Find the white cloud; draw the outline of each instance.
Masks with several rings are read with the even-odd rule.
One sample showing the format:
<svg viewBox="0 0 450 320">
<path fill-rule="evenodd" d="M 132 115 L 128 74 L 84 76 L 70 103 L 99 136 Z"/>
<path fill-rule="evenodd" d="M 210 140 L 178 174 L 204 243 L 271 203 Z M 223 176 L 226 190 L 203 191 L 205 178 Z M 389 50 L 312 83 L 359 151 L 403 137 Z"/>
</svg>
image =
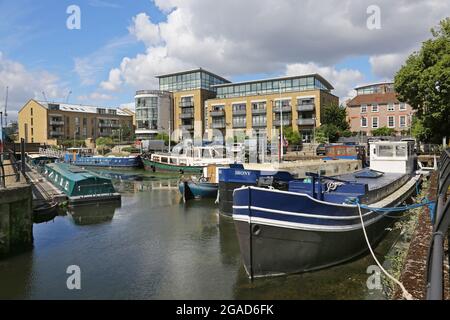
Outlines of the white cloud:
<svg viewBox="0 0 450 320">
<path fill-rule="evenodd" d="M 134 37 L 146 45 L 146 51 L 133 57 L 125 57 L 116 69 L 120 70 L 120 76 L 116 73 L 102 84 L 103 88 L 118 89 L 115 85 L 121 81 L 138 89 L 156 87 L 158 82 L 153 77 L 160 73 L 201 66 L 226 77 L 252 73 L 267 74 L 282 73 L 288 65 L 313 66 L 332 66 L 350 57 L 371 56 L 375 74 L 385 76 L 391 72 L 399 60 L 393 59 L 388 63 L 388 56 L 412 51 L 422 41 L 430 36 L 429 29 L 450 13 L 450 2 L 438 0 L 378 0 L 377 4 L 381 9 L 381 30 L 369 30 L 366 25 L 368 15 L 365 10 L 374 1 L 330 0 L 317 1 L 313 0 L 245 0 L 214 1 L 210 0 L 154 0 L 159 9 L 168 15 L 166 21 L 155 24 L 144 12 L 135 16 L 129 30 Z M 336 93 L 346 95 L 351 88 L 343 86 L 361 77 L 355 70 L 333 70 L 329 67 L 330 77 L 336 76 L 341 82 L 330 80 L 336 88 Z"/>
<path fill-rule="evenodd" d="M 119 69 L 112 69 L 109 74 L 109 78 L 108 81 L 101 82 L 100 86 L 101 86 L 102 89 L 109 91 L 115 91 L 119 90 L 121 83 L 122 85 L 121 74 L 121 70 Z"/>
<path fill-rule="evenodd" d="M 381 78 L 387 80 L 392 80 L 395 74 L 406 61 L 407 57 L 409 56 L 410 52 L 406 53 L 400 53 L 386 54 L 371 56 L 369 60 L 372 69 L 372 73 Z"/>
<path fill-rule="evenodd" d="M 321 75 L 326 79 L 335 87 L 334 94 L 341 97 L 341 103 L 345 102 L 345 100 L 354 95 L 353 90 L 354 87 L 363 81 L 364 76 L 359 70 L 347 69 L 343 69 L 337 70 L 336 68 L 327 66 L 319 66 L 315 63 L 311 63 L 303 64 L 300 63 L 296 64 L 291 64 L 287 65 L 286 70 L 286 75 L 296 75 L 317 73 Z"/>
<path fill-rule="evenodd" d="M 34 98 L 42 100 L 43 96 L 42 92 L 44 92 L 48 100 L 53 100 L 60 99 L 66 95 L 69 90 L 60 81 L 57 76 L 46 71 L 33 71 L 27 70 L 25 66 L 7 58 L 0 51 L 0 104 L 2 112 L 5 99 L 5 94 L 4 90 L 8 85 L 9 89 L 8 109 L 9 119 L 13 119 L 17 117 L 18 110 L 30 99 Z"/>
<path fill-rule="evenodd" d="M 104 93 L 98 92 L 94 92 L 88 95 L 82 95 L 77 97 L 78 100 L 81 101 L 90 101 L 90 102 L 94 101 L 99 101 L 112 100 L 113 98 L 113 97 Z"/>
</svg>

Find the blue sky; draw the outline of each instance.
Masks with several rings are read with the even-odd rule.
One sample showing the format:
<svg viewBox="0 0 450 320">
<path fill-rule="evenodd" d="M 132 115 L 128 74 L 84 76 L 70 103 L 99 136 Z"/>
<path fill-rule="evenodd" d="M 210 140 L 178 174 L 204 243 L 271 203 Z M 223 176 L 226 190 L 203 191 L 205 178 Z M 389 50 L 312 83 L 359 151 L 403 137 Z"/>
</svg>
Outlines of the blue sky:
<svg viewBox="0 0 450 320">
<path fill-rule="evenodd" d="M 235 81 L 296 73 L 319 72 L 336 87 L 336 92 L 343 100 L 350 96 L 352 88 L 358 84 L 390 79 L 408 54 L 419 47 L 421 41 L 429 37 L 429 29 L 450 14 L 450 5 L 435 0 L 415 1 L 380 1 L 382 29 L 369 31 L 365 23 L 368 17 L 366 9 L 372 1 L 332 0 L 314 1 L 276 0 L 217 1 L 213 0 L 132 0 L 128 1 L 108 0 L 0 0 L 0 109 L 3 105 L 5 87 L 10 86 L 11 108 L 16 110 L 30 98 L 42 99 L 41 91 L 45 91 L 50 100 L 63 101 L 71 90 L 69 102 L 115 106 L 132 102 L 135 90 L 153 88 L 157 85 L 153 75 L 193 67 L 203 67 Z M 81 30 L 66 29 L 67 7 L 74 4 L 81 8 Z M 401 9 L 403 13 L 397 16 L 392 13 Z"/>
</svg>

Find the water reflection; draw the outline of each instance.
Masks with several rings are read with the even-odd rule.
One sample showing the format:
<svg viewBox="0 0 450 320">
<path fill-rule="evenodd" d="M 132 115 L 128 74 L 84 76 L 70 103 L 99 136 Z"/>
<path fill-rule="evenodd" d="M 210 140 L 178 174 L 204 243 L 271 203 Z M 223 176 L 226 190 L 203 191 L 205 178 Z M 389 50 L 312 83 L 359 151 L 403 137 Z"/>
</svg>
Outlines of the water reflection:
<svg viewBox="0 0 450 320">
<path fill-rule="evenodd" d="M 120 202 L 113 202 L 105 204 L 105 203 L 93 205 L 86 205 L 69 208 L 67 212 L 72 217 L 73 221 L 76 225 L 91 225 L 104 223 L 109 222 L 113 219 L 116 209 L 120 207 Z"/>
</svg>

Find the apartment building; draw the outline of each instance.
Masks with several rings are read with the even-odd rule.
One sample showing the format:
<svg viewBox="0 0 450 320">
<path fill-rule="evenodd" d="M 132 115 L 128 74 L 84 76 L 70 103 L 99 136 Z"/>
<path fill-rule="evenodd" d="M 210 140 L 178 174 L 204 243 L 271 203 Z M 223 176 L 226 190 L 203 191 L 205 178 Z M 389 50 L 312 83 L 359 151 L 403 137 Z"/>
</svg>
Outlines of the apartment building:
<svg viewBox="0 0 450 320">
<path fill-rule="evenodd" d="M 114 109 L 99 107 L 78 105 L 62 103 L 51 103 L 33 100 L 29 100 L 18 113 L 19 139 L 23 138 L 27 142 L 42 143 L 44 144 L 55 145 L 62 140 L 96 138 L 100 137 L 111 136 L 114 130 L 118 129 L 122 126 L 127 126 L 133 129 L 133 116 L 119 109 Z"/>
<path fill-rule="evenodd" d="M 321 112 L 324 106 L 339 103 L 339 98 L 330 93 L 334 88 L 328 81 L 318 74 L 296 76 L 232 83 L 217 84 L 212 86 L 217 92 L 216 97 L 207 100 L 205 113 L 206 125 L 205 129 L 210 140 L 219 133 L 228 138 L 240 133 L 248 136 L 265 134 L 269 140 L 273 135 L 281 126 L 292 127 L 294 131 L 300 131 L 305 142 L 311 142 L 315 128 L 321 126 Z"/>
<path fill-rule="evenodd" d="M 369 136 L 372 135 L 372 131 L 379 128 L 386 127 L 394 129 L 398 135 L 407 133 L 411 127 L 412 117 L 414 113 L 413 109 L 407 104 L 398 100 L 397 95 L 394 89 L 393 83 L 389 82 L 371 84 L 355 88 L 357 95 L 347 103 L 347 114 L 352 132 L 359 132 Z"/>
<path fill-rule="evenodd" d="M 154 139 L 158 133 L 166 133 L 170 135 L 173 131 L 174 127 L 173 120 L 173 106 L 172 95 L 169 91 L 149 90 L 141 90 L 136 92 L 135 100 L 136 112 L 136 138 L 144 140 L 147 139 Z"/>
<path fill-rule="evenodd" d="M 215 74 L 201 68 L 192 70 L 156 76 L 159 80 L 159 87 L 160 91 L 167 91 L 172 93 L 173 115 L 173 126 L 177 133 L 178 138 L 182 137 L 184 133 L 188 133 L 190 137 L 197 138 L 202 138 L 205 129 L 204 106 L 206 100 L 216 97 L 216 87 L 213 85 L 229 83 L 229 81 Z"/>
</svg>

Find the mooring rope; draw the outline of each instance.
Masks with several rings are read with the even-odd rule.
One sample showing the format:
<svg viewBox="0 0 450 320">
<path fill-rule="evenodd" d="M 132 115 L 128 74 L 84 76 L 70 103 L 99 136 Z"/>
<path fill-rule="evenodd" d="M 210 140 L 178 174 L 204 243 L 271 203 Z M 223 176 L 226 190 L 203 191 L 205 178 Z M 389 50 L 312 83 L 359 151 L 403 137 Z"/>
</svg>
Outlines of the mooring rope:
<svg viewBox="0 0 450 320">
<path fill-rule="evenodd" d="M 363 217 L 361 209 L 361 206 L 358 202 L 357 205 L 361 222 L 362 228 L 367 245 L 372 256 L 375 261 L 380 269 L 381 270 L 382 270 L 385 275 L 393 281 L 401 288 L 402 292 L 402 296 L 407 300 L 414 300 L 414 298 L 406 289 L 402 283 L 386 271 L 378 260 L 373 250 L 367 235 L 366 229 L 364 223 Z"/>
</svg>

